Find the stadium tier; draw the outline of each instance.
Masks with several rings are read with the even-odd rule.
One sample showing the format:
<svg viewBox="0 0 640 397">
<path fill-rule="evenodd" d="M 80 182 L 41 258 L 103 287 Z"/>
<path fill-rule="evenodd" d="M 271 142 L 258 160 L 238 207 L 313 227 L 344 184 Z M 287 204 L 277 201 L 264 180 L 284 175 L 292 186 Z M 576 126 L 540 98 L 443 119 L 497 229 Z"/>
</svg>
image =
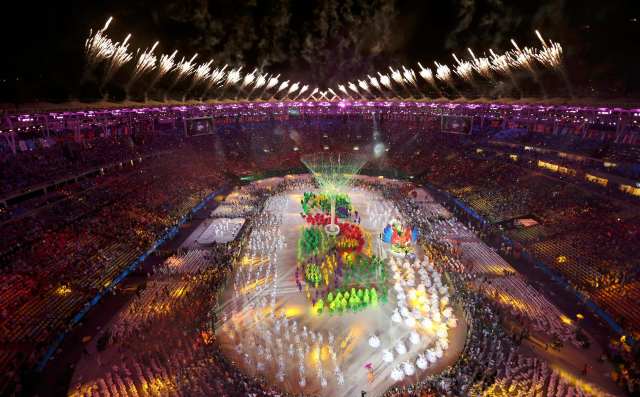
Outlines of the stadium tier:
<svg viewBox="0 0 640 397">
<path fill-rule="evenodd" d="M 0 121 L 0 395 L 43 393 L 34 380 L 56 375 L 55 362 L 74 364 L 61 392 L 72 396 L 209 395 L 300 395 L 351 396 L 366 391 L 373 395 L 400 396 L 474 395 L 527 396 L 624 395 L 638 385 L 637 340 L 640 335 L 638 248 L 640 230 L 640 109 L 606 108 L 555 105 L 405 101 L 284 101 L 90 109 L 36 109 L 4 113 Z M 86 327 L 87 313 L 106 313 L 100 329 Z M 305 161 L 311 154 L 332 165 L 318 170 Z M 112 310 L 107 296 L 123 296 L 122 306 Z M 71 346 L 65 340 L 75 333 L 88 338 Z"/>
</svg>

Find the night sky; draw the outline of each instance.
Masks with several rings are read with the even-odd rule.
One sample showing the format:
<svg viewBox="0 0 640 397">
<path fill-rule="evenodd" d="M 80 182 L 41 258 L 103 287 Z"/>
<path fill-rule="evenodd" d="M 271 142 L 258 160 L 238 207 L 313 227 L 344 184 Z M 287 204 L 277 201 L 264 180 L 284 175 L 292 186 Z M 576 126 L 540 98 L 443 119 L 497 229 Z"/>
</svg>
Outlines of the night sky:
<svg viewBox="0 0 640 397">
<path fill-rule="evenodd" d="M 92 100 L 98 97 L 96 86 L 99 74 L 82 79 L 84 69 L 83 44 L 91 27 L 100 28 L 111 14 L 116 19 L 107 32 L 114 40 L 122 40 L 128 32 L 133 34 L 130 49 L 145 48 L 160 39 L 159 52 L 168 53 L 177 48 L 182 56 L 199 52 L 199 60 L 215 59 L 215 64 L 244 65 L 247 71 L 257 66 L 268 72 L 281 73 L 287 78 L 323 88 L 348 79 L 403 64 L 414 67 L 418 61 L 425 65 L 433 65 L 433 61 L 452 63 L 451 51 L 466 57 L 469 46 L 479 55 L 488 49 L 507 50 L 512 37 L 521 45 L 539 45 L 533 30 L 538 28 L 545 36 L 563 44 L 566 53 L 565 64 L 574 92 L 579 96 L 640 98 L 640 79 L 637 72 L 640 67 L 640 15 L 638 1 L 595 0 L 519 1 L 497 0 L 325 0 L 227 0 L 217 1 L 195 0 L 175 1 L 163 0 L 59 1 L 37 2 L 6 0 L 0 13 L 2 56 L 0 63 L 0 102 L 61 101 L 72 99 Z M 108 89 L 116 100 L 131 69 L 131 63 L 117 74 Z M 563 87 L 551 72 L 541 76 L 554 95 L 562 95 Z M 526 86 L 526 76 L 519 76 Z"/>
</svg>

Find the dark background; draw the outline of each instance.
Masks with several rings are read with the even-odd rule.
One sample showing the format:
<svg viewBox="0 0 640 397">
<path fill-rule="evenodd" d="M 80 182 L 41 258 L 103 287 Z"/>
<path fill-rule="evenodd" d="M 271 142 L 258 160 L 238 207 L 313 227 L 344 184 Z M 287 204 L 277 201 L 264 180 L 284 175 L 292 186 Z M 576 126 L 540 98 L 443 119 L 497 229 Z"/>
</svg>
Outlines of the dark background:
<svg viewBox="0 0 640 397">
<path fill-rule="evenodd" d="M 83 45 L 90 28 L 100 28 L 111 14 L 115 19 L 107 33 L 115 40 L 122 40 L 129 32 L 133 34 L 130 49 L 144 48 L 160 40 L 157 54 L 179 50 L 179 56 L 198 53 L 201 61 L 213 58 L 216 64 L 245 65 L 246 72 L 256 66 L 268 72 L 281 73 L 287 78 L 323 88 L 391 66 L 433 65 L 434 59 L 452 65 L 451 51 L 466 57 L 469 46 L 479 55 L 489 48 L 503 51 L 509 48 L 509 39 L 513 38 L 521 45 L 539 45 L 533 31 L 538 28 L 544 36 L 564 44 L 566 72 L 576 95 L 603 98 L 640 98 L 640 81 L 638 70 L 640 58 L 640 1 L 566 0 L 549 1 L 467 0 L 210 0 L 169 0 L 55 1 L 41 2 L 5 0 L 0 7 L 0 43 L 3 47 L 0 62 L 0 102 L 63 101 L 72 99 L 91 100 L 100 96 L 96 87 L 101 76 L 98 72 L 83 79 L 84 66 Z M 108 88 L 111 99 L 120 99 L 132 65 L 133 60 L 117 74 Z M 565 87 L 554 73 L 546 72 L 541 76 L 551 95 L 560 96 L 567 94 Z M 528 92 L 535 94 L 535 86 L 520 74 L 519 79 Z"/>
</svg>

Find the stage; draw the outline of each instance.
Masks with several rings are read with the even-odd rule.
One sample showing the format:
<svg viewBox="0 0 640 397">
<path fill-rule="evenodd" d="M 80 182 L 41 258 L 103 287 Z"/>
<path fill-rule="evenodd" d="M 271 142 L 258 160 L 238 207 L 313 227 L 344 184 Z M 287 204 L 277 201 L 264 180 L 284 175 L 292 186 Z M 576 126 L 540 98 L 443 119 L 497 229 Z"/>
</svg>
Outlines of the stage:
<svg viewBox="0 0 640 397">
<path fill-rule="evenodd" d="M 453 310 L 458 325 L 448 330 L 448 347 L 440 358 L 423 371 L 415 366 L 417 357 L 434 343 L 434 338 L 421 332 L 421 341 L 415 345 L 409 341 L 412 328 L 401 322 L 391 321 L 397 302 L 395 291 L 390 289 L 388 302 L 353 313 L 347 312 L 339 314 L 315 313 L 310 302 L 296 284 L 296 243 L 306 222 L 300 215 L 303 190 L 284 192 L 269 199 L 265 209 L 282 224 L 277 228 L 283 239 L 274 250 L 267 252 L 258 260 L 245 254 L 235 274 L 235 283 L 229 283 L 224 295 L 217 336 L 222 351 L 248 374 L 262 377 L 287 392 L 332 396 L 356 396 L 363 390 L 370 395 L 380 395 L 394 384 L 414 383 L 431 374 L 438 373 L 456 361 L 464 346 L 466 327 L 462 313 L 454 305 Z M 384 226 L 391 218 L 404 219 L 391 204 L 376 193 L 366 190 L 350 189 L 348 193 L 362 220 L 361 226 L 370 236 L 370 251 L 385 258 L 389 249 L 378 238 Z M 392 368 L 410 362 L 415 368 L 415 374 L 396 382 L 391 377 Z M 393 362 L 383 361 L 383 351 L 387 347 L 393 353 Z M 403 355 L 394 349 L 398 341 L 403 341 L 407 351 Z M 368 340 L 375 334 L 381 343 L 378 348 L 371 347 Z M 300 385 L 300 366 L 304 368 L 305 386 Z M 422 260 L 422 251 L 416 250 L 417 258 Z M 343 384 L 338 380 L 341 374 L 344 380 Z"/>
</svg>

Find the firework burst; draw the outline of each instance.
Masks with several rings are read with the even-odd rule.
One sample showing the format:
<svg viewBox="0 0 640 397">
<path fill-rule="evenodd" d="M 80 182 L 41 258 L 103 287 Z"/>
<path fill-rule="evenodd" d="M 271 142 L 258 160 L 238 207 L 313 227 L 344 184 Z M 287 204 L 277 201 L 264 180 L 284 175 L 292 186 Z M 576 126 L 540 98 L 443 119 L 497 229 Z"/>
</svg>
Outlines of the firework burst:
<svg viewBox="0 0 640 397">
<path fill-rule="evenodd" d="M 157 57 L 153 53 L 159 42 L 156 42 L 150 50 L 145 49 L 138 57 L 135 67 L 130 79 L 125 88 L 126 91 L 128 92 L 137 79 L 138 79 L 144 74 L 151 71 L 156 68 Z"/>
<path fill-rule="evenodd" d="M 450 85 L 451 85 L 452 79 L 452 75 L 451 70 L 448 66 L 443 64 L 439 64 L 438 62 L 434 62 L 436 69 L 435 77 L 440 80 Z"/>
<path fill-rule="evenodd" d="M 300 86 L 299 82 L 296 82 L 289 87 L 289 89 L 284 97 L 284 99 L 286 99 L 292 94 L 296 92 L 300 87 Z"/>
<path fill-rule="evenodd" d="M 408 82 L 414 86 L 415 87 L 417 87 L 416 75 L 414 71 L 412 69 L 408 69 L 403 65 L 402 67 L 404 80 Z"/>
<path fill-rule="evenodd" d="M 358 86 L 369 94 L 373 96 L 372 92 L 370 90 L 369 86 L 366 81 L 362 80 L 358 80 Z"/>
<path fill-rule="evenodd" d="M 473 67 L 471 63 L 465 60 L 460 60 L 455 54 L 451 54 L 456 62 L 456 65 L 454 69 L 454 73 L 464 80 L 470 83 L 473 83 Z"/>
<path fill-rule="evenodd" d="M 307 91 L 309 87 L 308 85 L 303 85 L 298 92 L 298 93 L 293 99 L 294 101 L 298 99 L 301 95 Z"/>
<path fill-rule="evenodd" d="M 304 100 L 306 101 L 311 99 L 311 98 L 315 99 L 315 95 L 319 92 L 319 89 L 316 87 Z"/>
<path fill-rule="evenodd" d="M 490 48 L 491 59 L 490 57 L 491 63 L 491 69 L 497 71 L 506 75 L 511 75 L 511 66 L 512 62 L 509 53 L 505 53 L 500 55 L 498 55 Z"/>
<path fill-rule="evenodd" d="M 177 63 L 175 67 L 176 77 L 174 84 L 183 79 L 187 77 L 193 73 L 195 68 L 195 63 L 193 62 L 198 55 L 197 53 L 192 56 L 192 58 L 188 60 L 184 57 Z"/>
<path fill-rule="evenodd" d="M 539 31 L 537 29 L 535 32 L 538 38 L 542 42 L 543 48 L 534 54 L 535 58 L 543 65 L 552 69 L 559 70 L 562 65 L 563 47 L 558 43 L 554 42 L 550 40 L 548 46 L 546 41 L 542 37 Z"/>
<path fill-rule="evenodd" d="M 480 75 L 488 80 L 492 80 L 493 76 L 491 72 L 492 64 L 488 57 L 476 57 L 472 50 L 468 47 L 468 51 L 472 57 L 472 61 L 471 63 L 474 70 Z"/>
<path fill-rule="evenodd" d="M 250 85 L 255 81 L 256 77 L 257 69 L 255 69 L 250 73 L 245 75 L 243 79 L 240 87 L 243 89 Z"/>
<path fill-rule="evenodd" d="M 514 48 L 511 52 L 511 56 L 510 60 L 513 67 L 527 70 L 534 73 L 533 62 L 535 58 L 533 50 L 531 48 L 525 47 L 522 50 L 515 41 L 516 40 L 511 39 L 511 42 Z"/>
<path fill-rule="evenodd" d="M 434 86 L 436 85 L 436 84 L 433 72 L 430 68 L 425 68 L 419 63 L 418 62 L 419 69 L 420 67 L 419 74 L 425 81 Z"/>
<path fill-rule="evenodd" d="M 106 71 L 103 81 L 102 86 L 106 85 L 113 77 L 120 68 L 131 60 L 133 56 L 129 51 L 129 41 L 131 37 L 131 34 L 128 34 L 123 42 L 121 43 L 118 42 L 113 45 L 113 53 L 109 59 L 108 65 Z"/>
<path fill-rule="evenodd" d="M 376 77 L 374 77 L 367 75 L 367 76 L 369 80 L 369 84 L 375 88 L 379 91 L 382 92 L 380 85 Z"/>
<path fill-rule="evenodd" d="M 105 33 L 113 19 L 111 16 L 106 22 L 103 28 L 93 33 L 93 30 L 90 30 L 89 36 L 85 41 L 85 54 L 89 67 L 94 67 L 100 63 L 112 57 L 115 50 L 114 43 L 105 34 Z"/>
<path fill-rule="evenodd" d="M 345 86 L 339 83 L 338 88 L 345 96 L 350 97 L 351 97 L 348 92 Z"/>
</svg>

